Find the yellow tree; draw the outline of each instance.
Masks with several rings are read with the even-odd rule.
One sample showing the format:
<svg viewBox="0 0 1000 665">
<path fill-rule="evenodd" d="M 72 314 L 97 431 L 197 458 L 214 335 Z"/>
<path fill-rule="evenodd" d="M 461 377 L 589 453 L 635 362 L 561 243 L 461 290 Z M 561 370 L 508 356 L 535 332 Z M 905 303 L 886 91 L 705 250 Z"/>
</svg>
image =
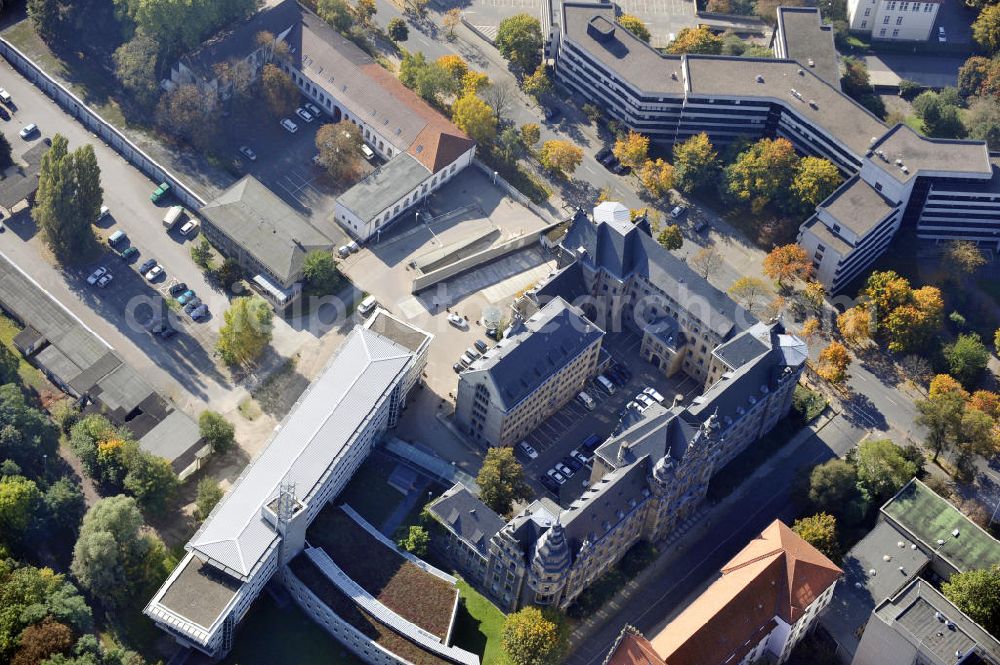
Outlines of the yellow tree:
<svg viewBox="0 0 1000 665">
<path fill-rule="evenodd" d="M 522 88 L 524 92 L 537 99 L 551 91 L 552 85 L 545 68 L 544 64 L 540 64 L 532 74 L 525 76 L 522 82 Z"/>
<path fill-rule="evenodd" d="M 646 160 L 639 171 L 639 177 L 644 186 L 654 197 L 659 198 L 666 196 L 673 185 L 673 167 L 668 163 L 661 159 L 654 160 Z"/>
<path fill-rule="evenodd" d="M 769 291 L 766 283 L 758 278 L 747 276 L 743 276 L 734 281 L 727 292 L 730 296 L 750 312 L 754 312 L 763 302 L 769 293 Z"/>
<path fill-rule="evenodd" d="M 714 183 L 719 168 L 718 155 L 705 132 L 701 132 L 680 143 L 675 143 L 673 149 L 673 158 L 675 185 L 680 191 L 689 192 L 706 187 Z"/>
<path fill-rule="evenodd" d="M 714 34 L 707 26 L 703 25 L 695 28 L 685 28 L 679 31 L 674 41 L 668 46 L 667 51 L 672 54 L 721 54 L 724 39 Z"/>
<path fill-rule="evenodd" d="M 896 308 L 910 302 L 912 298 L 912 289 L 907 279 L 892 271 L 876 271 L 869 276 L 862 294 L 871 300 L 874 308 L 873 313 L 876 326 Z"/>
<path fill-rule="evenodd" d="M 570 142 L 558 140 L 549 140 L 544 143 L 539 154 L 539 160 L 543 166 L 553 172 L 561 174 L 572 174 L 582 161 L 583 155 L 582 149 Z"/>
<path fill-rule="evenodd" d="M 969 394 L 956 379 L 947 374 L 937 374 L 932 379 L 929 385 L 929 395 L 932 397 L 948 394 L 958 394 L 964 402 L 970 398 Z"/>
<path fill-rule="evenodd" d="M 465 96 L 478 93 L 487 87 L 490 82 L 488 77 L 485 73 L 469 70 L 463 77 L 461 84 L 461 95 Z"/>
<path fill-rule="evenodd" d="M 446 70 L 454 81 L 457 88 L 462 88 L 464 81 L 470 70 L 468 63 L 460 56 L 453 54 L 448 54 L 440 57 L 436 60 L 436 64 Z"/>
<path fill-rule="evenodd" d="M 618 17 L 617 22 L 623 27 L 631 32 L 637 37 L 648 44 L 651 38 L 651 34 L 644 22 L 636 16 L 628 14 L 623 14 Z"/>
<path fill-rule="evenodd" d="M 452 110 L 452 119 L 455 124 L 477 142 L 481 144 L 487 144 L 493 140 L 496 134 L 496 119 L 490 107 L 482 100 L 473 94 L 467 94 L 454 103 Z"/>
<path fill-rule="evenodd" d="M 649 144 L 649 138 L 631 130 L 626 137 L 617 140 L 613 148 L 613 155 L 624 165 L 636 169 L 647 159 Z"/>
<path fill-rule="evenodd" d="M 763 261 L 763 272 L 778 283 L 779 288 L 783 288 L 785 280 L 798 279 L 805 280 L 812 276 L 813 266 L 805 250 L 799 245 L 793 243 L 787 245 L 776 247 L 766 255 Z"/>
<path fill-rule="evenodd" d="M 809 281 L 806 285 L 802 292 L 802 297 L 806 304 L 818 311 L 822 308 L 826 294 L 825 288 L 820 282 L 814 281 Z"/>
<path fill-rule="evenodd" d="M 872 338 L 873 323 L 871 314 L 865 306 L 858 305 L 848 309 L 837 317 L 837 326 L 846 342 L 853 347 L 859 347 L 867 344 Z"/>
<path fill-rule="evenodd" d="M 461 12 L 459 8 L 455 7 L 447 11 L 442 18 L 442 23 L 447 30 L 449 38 L 453 38 L 455 29 L 461 23 Z"/>
<path fill-rule="evenodd" d="M 523 143 L 530 148 L 539 142 L 540 138 L 540 128 L 538 124 L 534 123 L 525 123 L 520 127 L 521 136 Z"/>
<path fill-rule="evenodd" d="M 1000 418 L 1000 396 L 995 392 L 984 390 L 977 390 L 971 396 L 969 400 L 969 406 L 985 413 L 996 420 Z"/>
<path fill-rule="evenodd" d="M 992 54 L 1000 49 L 1000 5 L 990 5 L 983 8 L 978 17 L 972 25 L 974 39 L 978 42 Z"/>
<path fill-rule="evenodd" d="M 820 331 L 820 323 L 819 319 L 815 317 L 811 317 L 804 322 L 800 331 L 801 336 L 808 341 Z"/>
<path fill-rule="evenodd" d="M 807 211 L 811 210 L 835 191 L 844 179 L 834 164 L 828 160 L 811 156 L 802 158 L 798 165 L 791 186 L 793 208 L 800 208 Z"/>
<path fill-rule="evenodd" d="M 953 266 L 963 273 L 970 274 L 974 272 L 987 263 L 987 261 L 982 252 L 974 242 L 968 241 L 954 241 L 949 243 L 945 253 L 945 258 L 949 266 Z"/>
<path fill-rule="evenodd" d="M 786 194 L 793 178 L 799 159 L 790 141 L 784 138 L 770 139 L 765 138 L 758 141 L 739 154 L 735 161 L 725 169 L 728 192 L 737 200 L 743 203 L 749 203 L 755 211 L 759 211 L 773 200 Z"/>
<path fill-rule="evenodd" d="M 846 347 L 838 342 L 834 341 L 820 351 L 816 373 L 825 380 L 835 384 L 842 383 L 847 377 L 847 369 L 850 363 L 851 357 Z"/>
</svg>

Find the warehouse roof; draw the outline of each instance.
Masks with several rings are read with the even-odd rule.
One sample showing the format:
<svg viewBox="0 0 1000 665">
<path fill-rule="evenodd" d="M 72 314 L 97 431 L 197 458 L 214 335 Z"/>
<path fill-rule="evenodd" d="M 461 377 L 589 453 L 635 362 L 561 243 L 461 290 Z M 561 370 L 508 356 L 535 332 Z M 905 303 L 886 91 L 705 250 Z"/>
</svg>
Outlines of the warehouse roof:
<svg viewBox="0 0 1000 665">
<path fill-rule="evenodd" d="M 411 352 L 373 331 L 359 327 L 353 329 L 326 368 L 301 397 L 277 429 L 263 451 L 244 471 L 230 492 L 217 506 L 188 544 L 188 548 L 234 575 L 246 579 L 277 540 L 278 534 L 262 515 L 262 509 L 278 496 L 279 486 L 283 481 L 295 481 L 298 501 L 307 502 L 330 466 L 344 451 L 382 400 L 386 398 L 411 359 Z"/>
<path fill-rule="evenodd" d="M 21 160 L 24 164 L 15 164 L 7 169 L 2 180 L 0 180 L 0 207 L 8 210 L 28 198 L 37 190 L 41 161 L 49 146 L 45 141 L 41 141 L 22 155 Z"/>
</svg>

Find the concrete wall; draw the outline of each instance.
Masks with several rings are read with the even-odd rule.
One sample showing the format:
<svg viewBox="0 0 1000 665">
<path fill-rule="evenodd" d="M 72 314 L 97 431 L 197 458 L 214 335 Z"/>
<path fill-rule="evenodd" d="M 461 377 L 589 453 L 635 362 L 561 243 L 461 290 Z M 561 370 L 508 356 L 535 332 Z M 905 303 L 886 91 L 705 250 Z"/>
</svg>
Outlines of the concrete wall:
<svg viewBox="0 0 1000 665">
<path fill-rule="evenodd" d="M 559 224 L 555 223 L 537 230 L 481 251 L 459 260 L 449 265 L 419 276 L 412 281 L 411 293 L 416 294 L 438 283 L 500 258 L 515 251 L 531 246 L 538 242 L 540 237 Z"/>
<path fill-rule="evenodd" d="M 198 210 L 207 202 L 191 190 L 172 173 L 141 150 L 116 128 L 105 120 L 65 87 L 47 74 L 37 65 L 4 39 L 0 39 L 0 54 L 20 73 L 50 97 L 65 110 L 99 138 L 119 153 L 123 158 L 156 183 L 166 181 L 171 185 L 173 193 L 182 204 L 192 210 Z"/>
</svg>

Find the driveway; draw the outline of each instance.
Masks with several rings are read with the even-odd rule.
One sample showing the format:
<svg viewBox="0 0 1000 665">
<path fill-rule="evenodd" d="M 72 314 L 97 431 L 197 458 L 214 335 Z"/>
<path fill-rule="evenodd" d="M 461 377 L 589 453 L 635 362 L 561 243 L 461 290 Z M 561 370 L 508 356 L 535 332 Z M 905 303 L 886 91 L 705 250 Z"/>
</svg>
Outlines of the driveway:
<svg viewBox="0 0 1000 665">
<path fill-rule="evenodd" d="M 911 80 L 928 87 L 939 88 L 957 85 L 958 71 L 965 61 L 965 57 L 922 55 L 916 54 L 883 53 L 866 55 L 865 59 L 873 85 L 877 87 L 896 87 L 901 79 Z"/>
</svg>

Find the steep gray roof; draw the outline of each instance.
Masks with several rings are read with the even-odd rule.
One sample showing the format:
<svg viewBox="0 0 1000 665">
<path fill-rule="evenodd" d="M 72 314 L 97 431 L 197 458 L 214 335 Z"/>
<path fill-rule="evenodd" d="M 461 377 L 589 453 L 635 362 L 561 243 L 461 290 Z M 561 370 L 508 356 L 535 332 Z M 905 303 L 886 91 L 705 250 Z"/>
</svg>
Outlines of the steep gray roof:
<svg viewBox="0 0 1000 665">
<path fill-rule="evenodd" d="M 50 147 L 43 141 L 39 141 L 36 145 L 25 152 L 21 158 L 24 164 L 16 164 L 8 168 L 4 177 L 0 182 L 0 207 L 8 209 L 25 200 L 37 190 L 41 159 Z"/>
<path fill-rule="evenodd" d="M 277 497 L 280 483 L 285 480 L 296 482 L 296 498 L 306 503 L 331 465 L 351 445 L 371 414 L 396 384 L 412 358 L 411 352 L 366 328 L 357 327 L 352 330 L 326 368 L 301 397 L 283 421 L 259 456 L 245 469 L 230 492 L 216 507 L 186 547 L 231 574 L 246 579 L 279 537 L 261 515 L 262 508 Z"/>
<path fill-rule="evenodd" d="M 650 494 L 647 481 L 650 468 L 645 457 L 640 462 L 612 471 L 590 487 L 559 516 L 571 553 L 576 554 L 585 542 L 594 543 L 605 536 L 628 513 L 633 510 Z"/>
<path fill-rule="evenodd" d="M 475 496 L 464 485 L 456 484 L 440 496 L 428 509 L 436 518 L 462 540 L 485 556 L 488 552 L 490 539 L 505 526 L 504 520 Z"/>
<path fill-rule="evenodd" d="M 741 321 L 755 321 L 754 317 L 744 310 L 738 314 L 739 306 L 724 293 L 714 287 L 687 266 L 685 262 L 661 246 L 648 232 L 645 225 L 594 223 L 582 212 L 577 214 L 561 244 L 563 249 L 593 269 L 601 269 L 618 279 L 623 281 L 633 274 L 644 277 L 687 310 L 689 314 L 724 338 L 735 330 L 742 329 Z"/>
<path fill-rule="evenodd" d="M 547 574 L 560 574 L 566 572 L 570 567 L 572 560 L 564 528 L 558 520 L 536 541 L 533 563 Z"/>
<path fill-rule="evenodd" d="M 304 256 L 313 249 L 331 250 L 335 242 L 316 229 L 301 215 L 252 176 L 247 175 L 201 209 L 201 214 L 205 219 L 253 256 L 286 286 L 300 280 Z"/>
<path fill-rule="evenodd" d="M 460 381 L 491 383 L 495 394 L 506 411 L 511 409 L 570 361 L 604 335 L 602 330 L 583 316 L 579 309 L 570 305 L 559 297 L 549 302 L 522 324 L 516 324 L 506 333 L 504 338 L 460 375 Z"/>
</svg>

